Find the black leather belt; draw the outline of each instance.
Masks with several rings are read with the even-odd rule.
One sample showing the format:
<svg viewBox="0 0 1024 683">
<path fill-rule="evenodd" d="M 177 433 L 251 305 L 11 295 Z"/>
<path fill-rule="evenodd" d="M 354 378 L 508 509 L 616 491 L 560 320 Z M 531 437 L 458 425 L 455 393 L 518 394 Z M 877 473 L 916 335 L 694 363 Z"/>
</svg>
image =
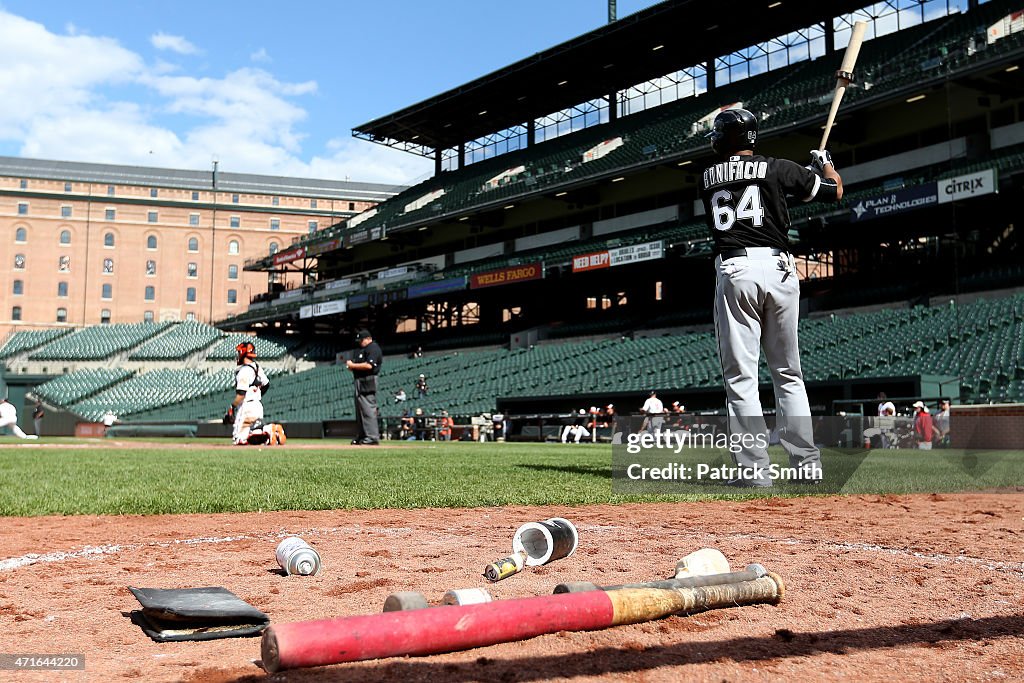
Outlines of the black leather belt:
<svg viewBox="0 0 1024 683">
<path fill-rule="evenodd" d="M 747 256 L 747 252 L 746 248 L 734 248 L 736 249 L 723 250 L 719 255 L 722 261 L 725 261 L 734 258 Z M 777 248 L 772 248 L 771 252 L 773 256 L 777 256 L 789 253 L 784 250 Z"/>
</svg>

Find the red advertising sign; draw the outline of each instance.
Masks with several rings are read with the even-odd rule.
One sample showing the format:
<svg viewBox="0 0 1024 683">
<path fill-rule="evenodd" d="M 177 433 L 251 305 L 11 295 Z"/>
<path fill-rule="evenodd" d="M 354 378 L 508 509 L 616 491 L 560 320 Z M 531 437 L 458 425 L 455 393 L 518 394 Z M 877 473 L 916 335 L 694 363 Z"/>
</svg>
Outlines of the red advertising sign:
<svg viewBox="0 0 1024 683">
<path fill-rule="evenodd" d="M 610 267 L 610 256 L 609 251 L 604 251 L 573 257 L 572 270 L 575 273 L 606 268 Z"/>
<path fill-rule="evenodd" d="M 470 279 L 470 288 L 474 289 L 539 279 L 543 276 L 543 268 L 541 263 L 525 264 L 472 275 Z"/>
<path fill-rule="evenodd" d="M 289 263 L 302 258 L 305 256 L 305 247 L 294 250 L 290 250 L 276 254 L 273 258 L 273 263 L 276 265 L 281 265 L 287 263 Z"/>
</svg>

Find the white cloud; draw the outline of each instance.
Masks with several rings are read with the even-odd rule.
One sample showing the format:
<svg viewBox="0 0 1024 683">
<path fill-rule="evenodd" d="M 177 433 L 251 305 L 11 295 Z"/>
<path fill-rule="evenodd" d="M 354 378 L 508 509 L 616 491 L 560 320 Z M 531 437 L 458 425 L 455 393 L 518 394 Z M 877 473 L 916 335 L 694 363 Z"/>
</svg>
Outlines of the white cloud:
<svg viewBox="0 0 1024 683">
<path fill-rule="evenodd" d="M 250 54 L 250 60 L 257 63 L 269 63 L 273 61 L 265 48 L 261 47 L 260 49 Z"/>
<path fill-rule="evenodd" d="M 157 50 L 169 50 L 184 55 L 193 55 L 202 53 L 199 49 L 182 36 L 176 36 L 160 32 L 149 37 L 151 43 Z"/>
<path fill-rule="evenodd" d="M 218 76 L 199 77 L 157 58 L 152 64 L 109 38 L 51 33 L 43 25 L 0 10 L 0 100 L 9 104 L 0 108 L 0 144 L 18 145 L 20 155 L 28 157 L 206 170 L 216 155 L 223 171 L 403 184 L 432 172 L 433 161 L 349 137 L 333 140 L 319 150 L 304 150 L 305 133 L 302 127 L 308 115 L 300 99 L 317 94 L 317 82 L 283 82 L 265 69 L 245 66 Z"/>
</svg>

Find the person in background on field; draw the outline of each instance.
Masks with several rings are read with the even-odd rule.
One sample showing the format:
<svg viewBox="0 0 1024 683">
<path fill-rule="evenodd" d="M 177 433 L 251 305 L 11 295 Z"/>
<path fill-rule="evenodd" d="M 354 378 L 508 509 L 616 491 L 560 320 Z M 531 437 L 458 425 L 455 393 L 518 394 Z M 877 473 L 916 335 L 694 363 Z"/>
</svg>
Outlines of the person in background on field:
<svg viewBox="0 0 1024 683">
<path fill-rule="evenodd" d="M 931 450 L 934 433 L 933 419 L 923 401 L 918 401 L 913 404 L 915 410 L 914 429 L 915 440 L 920 450 Z"/>
<path fill-rule="evenodd" d="M 395 393 L 394 400 L 395 403 L 403 402 L 407 401 L 408 397 L 404 389 L 405 388 L 401 388 Z"/>
<path fill-rule="evenodd" d="M 41 436 L 41 430 L 42 424 L 45 414 L 41 401 L 37 401 L 34 408 L 32 416 L 36 436 Z"/>
<path fill-rule="evenodd" d="M 416 381 L 416 386 L 417 398 L 423 398 L 427 395 L 428 391 L 428 386 L 425 374 L 420 374 Z"/>
<path fill-rule="evenodd" d="M 236 345 L 235 396 L 224 418 L 225 424 L 232 424 L 232 436 L 234 445 L 248 445 L 251 430 L 257 425 L 262 432 L 264 412 L 262 401 L 263 395 L 268 391 L 270 382 L 265 373 L 256 361 L 257 351 L 253 342 L 245 341 Z"/>
<path fill-rule="evenodd" d="M 117 419 L 116 415 L 114 414 L 112 410 L 108 409 L 104 414 L 101 419 L 102 423 L 105 427 L 104 432 L 106 432 L 110 427 L 114 425 Z"/>
<path fill-rule="evenodd" d="M 896 415 L 896 408 L 893 402 L 889 401 L 886 394 L 884 392 L 880 392 L 877 397 L 879 402 L 877 410 L 878 417 L 890 417 Z"/>
<path fill-rule="evenodd" d="M 38 439 L 38 435 L 28 435 L 19 427 L 16 407 L 5 397 L 0 403 L 0 430 L 9 426 L 14 435 L 22 439 Z"/>
<path fill-rule="evenodd" d="M 939 409 L 933 419 L 935 429 L 937 434 L 937 438 L 939 447 L 948 447 L 949 443 L 950 421 L 950 400 L 941 400 L 939 403 Z"/>
<path fill-rule="evenodd" d="M 356 331 L 356 342 L 359 346 L 352 359 L 346 360 L 346 368 L 354 375 L 355 393 L 355 410 L 359 432 L 351 445 L 379 445 L 380 433 L 378 421 L 377 395 L 377 380 L 383 361 L 383 354 L 381 348 L 374 340 L 371 333 L 364 328 Z"/>
<path fill-rule="evenodd" d="M 640 410 L 645 414 L 644 422 L 644 426 L 641 431 L 645 429 L 653 434 L 661 431 L 664 421 L 665 410 L 662 401 L 658 399 L 656 391 L 652 391 Z"/>
<path fill-rule="evenodd" d="M 438 419 L 438 439 L 441 441 L 450 441 L 452 437 L 453 420 L 449 415 L 447 410 L 442 410 L 441 415 Z"/>
</svg>

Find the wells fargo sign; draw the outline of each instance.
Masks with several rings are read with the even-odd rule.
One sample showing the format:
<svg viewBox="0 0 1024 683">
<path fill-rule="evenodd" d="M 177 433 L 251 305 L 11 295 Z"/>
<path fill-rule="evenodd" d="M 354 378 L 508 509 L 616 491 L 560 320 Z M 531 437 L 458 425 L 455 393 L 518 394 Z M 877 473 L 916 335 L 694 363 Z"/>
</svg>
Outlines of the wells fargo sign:
<svg viewBox="0 0 1024 683">
<path fill-rule="evenodd" d="M 540 262 L 536 263 L 505 268 L 472 275 L 470 279 L 470 288 L 474 289 L 539 279 L 543 276 L 543 266 Z"/>
</svg>

